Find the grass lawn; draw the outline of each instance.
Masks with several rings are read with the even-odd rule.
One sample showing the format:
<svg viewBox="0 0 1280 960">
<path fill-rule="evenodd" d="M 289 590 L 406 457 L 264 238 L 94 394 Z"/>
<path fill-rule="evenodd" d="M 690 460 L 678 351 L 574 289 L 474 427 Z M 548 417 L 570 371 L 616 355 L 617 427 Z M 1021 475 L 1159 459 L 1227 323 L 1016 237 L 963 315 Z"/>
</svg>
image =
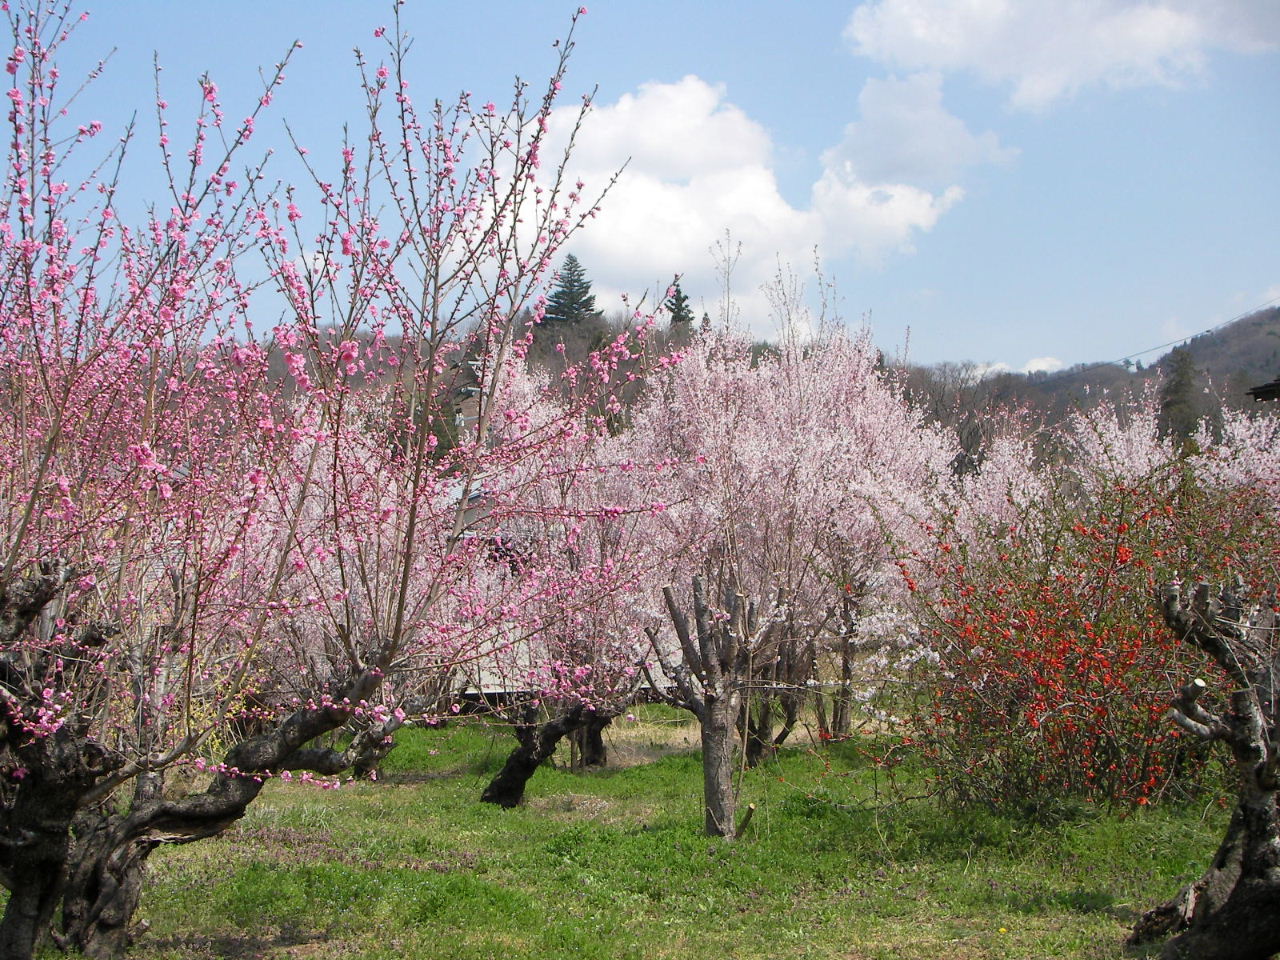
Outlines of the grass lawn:
<svg viewBox="0 0 1280 960">
<path fill-rule="evenodd" d="M 873 794 L 877 773 L 851 745 L 835 745 L 821 756 L 799 748 L 743 778 L 741 800 L 758 805 L 747 835 L 730 845 L 702 837 L 699 758 L 682 747 L 690 729 L 680 724 L 657 726 L 644 718 L 615 735 L 615 752 L 640 763 L 585 775 L 546 767 L 533 778 L 524 807 L 506 811 L 476 801 L 512 741 L 501 730 L 458 723 L 439 731 L 405 731 L 401 746 L 389 757 L 383 782 L 330 789 L 272 783 L 237 827 L 219 839 L 156 852 L 140 915 L 152 925 L 131 955 L 141 958 L 536 958 L 849 958 L 855 960 L 1133 957 L 1120 944 L 1134 916 L 1202 872 L 1226 819 L 1219 808 L 1145 809 L 1123 818 L 1086 811 L 1052 827 L 980 812 L 946 810 L 934 801 L 857 806 Z"/>
</svg>

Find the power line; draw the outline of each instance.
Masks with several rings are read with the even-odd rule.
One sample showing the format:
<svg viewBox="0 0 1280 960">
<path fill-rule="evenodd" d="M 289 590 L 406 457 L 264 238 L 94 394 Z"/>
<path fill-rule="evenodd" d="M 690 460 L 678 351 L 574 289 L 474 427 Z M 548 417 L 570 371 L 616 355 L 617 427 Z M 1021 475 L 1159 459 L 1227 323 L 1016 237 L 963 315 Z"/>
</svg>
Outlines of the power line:
<svg viewBox="0 0 1280 960">
<path fill-rule="evenodd" d="M 1214 332 L 1248 317 L 1280 302 L 1280 295 L 1270 300 L 1249 309 L 1208 329 L 1130 354 L 1115 360 L 1099 361 L 1050 374 L 1036 382 L 1040 383 L 1082 374 L 1101 367 L 1112 365 L 1124 365 L 1126 361 L 1132 361 L 1153 352 L 1181 344 L 1200 336 Z"/>
</svg>

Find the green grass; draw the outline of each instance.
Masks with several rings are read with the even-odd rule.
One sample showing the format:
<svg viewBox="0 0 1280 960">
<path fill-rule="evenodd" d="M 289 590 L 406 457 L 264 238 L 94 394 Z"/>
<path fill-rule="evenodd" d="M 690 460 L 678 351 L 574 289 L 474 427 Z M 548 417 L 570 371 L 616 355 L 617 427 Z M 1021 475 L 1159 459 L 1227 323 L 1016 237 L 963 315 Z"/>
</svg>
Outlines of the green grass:
<svg viewBox="0 0 1280 960">
<path fill-rule="evenodd" d="M 1125 818 L 1086 813 L 1048 827 L 983 811 L 948 811 L 933 801 L 866 806 L 877 772 L 856 750 L 839 744 L 821 756 L 799 749 L 742 778 L 742 801 L 758 805 L 748 835 L 729 845 L 701 836 L 700 771 L 696 754 L 671 750 L 649 763 L 583 775 L 547 767 L 531 782 L 525 806 L 509 811 L 476 802 L 486 778 L 510 748 L 502 731 L 456 723 L 437 731 L 407 731 L 387 762 L 385 781 L 326 791 L 297 784 L 271 784 L 238 827 L 220 838 L 155 853 L 141 912 L 152 928 L 132 952 L 138 958 L 534 958 L 847 958 L 861 960 L 1128 957 L 1120 943 L 1135 915 L 1200 872 L 1213 850 L 1225 815 L 1217 809 L 1146 809 Z M 667 716 L 643 716 L 626 736 L 643 741 L 651 724 Z"/>
</svg>

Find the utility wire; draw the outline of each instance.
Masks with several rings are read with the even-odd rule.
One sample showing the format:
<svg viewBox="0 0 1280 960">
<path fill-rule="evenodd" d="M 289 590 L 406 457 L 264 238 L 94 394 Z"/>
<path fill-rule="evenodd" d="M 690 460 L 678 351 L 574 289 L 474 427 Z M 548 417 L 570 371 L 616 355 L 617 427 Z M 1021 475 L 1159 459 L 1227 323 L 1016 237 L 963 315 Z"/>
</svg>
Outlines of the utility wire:
<svg viewBox="0 0 1280 960">
<path fill-rule="evenodd" d="M 1130 354 L 1115 360 L 1099 361 L 1050 374 L 1034 382 L 1040 384 L 1082 374 L 1101 367 L 1112 365 L 1122 365 L 1127 361 L 1135 360 L 1150 353 L 1184 343 L 1196 337 L 1214 332 L 1248 317 L 1280 302 L 1280 295 L 1243 312 L 1208 329 Z"/>
</svg>

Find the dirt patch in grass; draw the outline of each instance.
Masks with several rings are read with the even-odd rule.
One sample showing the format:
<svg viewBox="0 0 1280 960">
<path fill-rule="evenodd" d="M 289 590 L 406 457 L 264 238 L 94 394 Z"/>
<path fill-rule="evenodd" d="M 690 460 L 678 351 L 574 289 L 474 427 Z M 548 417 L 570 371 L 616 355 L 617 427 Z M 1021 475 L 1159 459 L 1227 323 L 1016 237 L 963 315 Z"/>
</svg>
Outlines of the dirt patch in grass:
<svg viewBox="0 0 1280 960">
<path fill-rule="evenodd" d="M 525 802 L 529 809 L 561 819 L 579 820 L 584 819 L 592 820 L 601 818 L 607 814 L 613 805 L 610 801 L 602 797 L 582 794 L 559 794 L 551 796 L 531 798 Z M 558 814 L 568 814 L 568 817 L 557 817 Z"/>
<path fill-rule="evenodd" d="M 663 722 L 630 721 L 619 717 L 606 729 L 604 734 L 609 756 L 609 765 L 615 767 L 631 767 L 649 763 L 675 753 L 685 752 L 698 748 L 700 744 L 699 728 L 696 723 L 679 720 Z"/>
<path fill-rule="evenodd" d="M 688 752 L 700 748 L 700 734 L 698 725 L 691 715 L 686 719 L 678 714 L 668 719 L 652 720 L 647 718 L 631 721 L 619 716 L 605 731 L 604 736 L 609 752 L 609 765 L 623 768 L 650 763 L 676 753 Z M 786 743 L 787 748 L 823 747 L 816 722 L 806 717 L 796 725 Z M 868 725 L 858 730 L 856 736 L 865 736 L 889 730 L 886 725 L 880 724 L 875 726 Z"/>
</svg>

